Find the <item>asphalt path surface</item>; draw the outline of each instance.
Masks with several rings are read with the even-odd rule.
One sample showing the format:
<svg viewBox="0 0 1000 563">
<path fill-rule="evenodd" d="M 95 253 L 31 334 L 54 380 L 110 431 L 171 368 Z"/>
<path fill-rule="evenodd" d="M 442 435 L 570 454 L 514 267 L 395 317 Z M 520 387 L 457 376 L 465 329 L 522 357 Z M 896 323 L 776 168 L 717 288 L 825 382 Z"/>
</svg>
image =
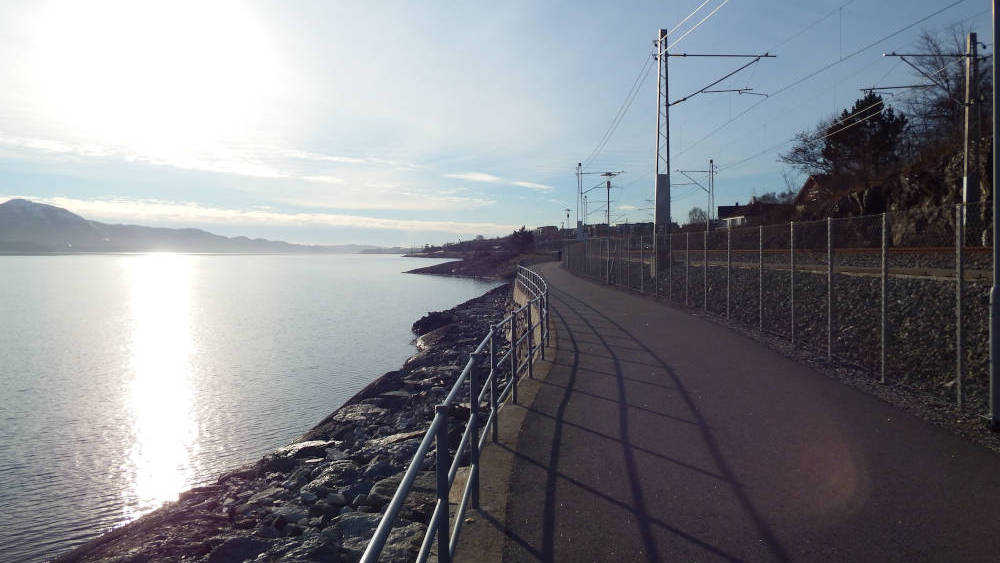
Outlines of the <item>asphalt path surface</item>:
<svg viewBox="0 0 1000 563">
<path fill-rule="evenodd" d="M 734 331 L 651 300 L 570 275 L 553 263 L 537 267 L 550 283 L 553 319 L 558 335 L 556 360 L 529 409 L 514 450 L 503 552 L 504 561 L 1000 561 L 1000 457 L 791 360 Z"/>
</svg>

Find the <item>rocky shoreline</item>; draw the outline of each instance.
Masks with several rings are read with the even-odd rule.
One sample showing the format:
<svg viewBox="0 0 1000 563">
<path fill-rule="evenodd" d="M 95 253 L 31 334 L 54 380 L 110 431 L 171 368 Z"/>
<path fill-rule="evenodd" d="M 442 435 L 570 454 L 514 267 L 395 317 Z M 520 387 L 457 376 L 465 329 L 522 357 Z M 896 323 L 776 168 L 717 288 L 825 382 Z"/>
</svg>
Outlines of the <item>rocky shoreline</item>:
<svg viewBox="0 0 1000 563">
<path fill-rule="evenodd" d="M 240 561 L 358 561 L 382 514 L 434 415 L 434 406 L 444 399 L 477 343 L 508 312 L 511 290 L 507 284 L 446 311 L 431 313 L 414 323 L 418 350 L 400 369 L 382 375 L 296 441 L 252 463 L 221 475 L 213 484 L 194 488 L 181 494 L 178 500 L 58 557 L 54 561 L 112 561 L 116 562 L 181 561 L 235 562 Z M 384 561 L 412 561 L 416 555 L 434 504 L 434 472 L 421 473 L 383 552 Z M 468 409 L 453 409 L 454 428 L 460 431 L 468 417 Z M 433 467 L 433 449 L 424 460 L 426 470 Z"/>
</svg>

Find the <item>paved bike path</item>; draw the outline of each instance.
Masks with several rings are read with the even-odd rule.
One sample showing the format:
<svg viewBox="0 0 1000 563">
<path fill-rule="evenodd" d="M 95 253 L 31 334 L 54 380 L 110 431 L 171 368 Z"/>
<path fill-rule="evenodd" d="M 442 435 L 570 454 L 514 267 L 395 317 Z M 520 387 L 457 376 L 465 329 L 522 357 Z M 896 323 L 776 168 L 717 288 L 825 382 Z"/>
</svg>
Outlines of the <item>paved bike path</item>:
<svg viewBox="0 0 1000 563">
<path fill-rule="evenodd" d="M 552 317 L 558 333 L 557 356 L 527 413 L 514 453 L 505 525 L 504 561 L 1000 561 L 1000 457 L 786 358 L 733 331 L 653 301 L 573 276 L 552 263 L 538 266 L 551 287 Z"/>
</svg>

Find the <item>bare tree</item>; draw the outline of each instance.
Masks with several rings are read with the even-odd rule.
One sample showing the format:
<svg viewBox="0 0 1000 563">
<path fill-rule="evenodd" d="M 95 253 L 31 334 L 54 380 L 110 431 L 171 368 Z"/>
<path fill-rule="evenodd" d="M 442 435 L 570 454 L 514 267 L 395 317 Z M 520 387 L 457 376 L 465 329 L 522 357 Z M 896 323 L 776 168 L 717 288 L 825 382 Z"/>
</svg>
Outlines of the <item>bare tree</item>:
<svg viewBox="0 0 1000 563">
<path fill-rule="evenodd" d="M 913 124 L 919 145 L 935 144 L 941 142 L 956 142 L 960 140 L 964 124 L 965 58 L 952 56 L 966 52 L 966 36 L 970 30 L 955 25 L 943 33 L 935 34 L 929 31 L 923 31 L 914 50 L 931 56 L 906 59 L 921 70 L 912 73 L 916 84 L 934 84 L 928 87 L 911 89 L 906 96 L 904 104 Z M 979 74 L 979 85 L 980 99 L 989 100 L 991 89 L 990 73 L 983 69 Z M 989 124 L 990 104 L 981 104 L 980 118 L 982 124 Z M 980 130 L 987 131 L 987 126 Z"/>
<path fill-rule="evenodd" d="M 708 215 L 705 210 L 699 207 L 694 207 L 689 211 L 688 218 L 688 224 L 703 224 L 707 222 Z"/>
</svg>

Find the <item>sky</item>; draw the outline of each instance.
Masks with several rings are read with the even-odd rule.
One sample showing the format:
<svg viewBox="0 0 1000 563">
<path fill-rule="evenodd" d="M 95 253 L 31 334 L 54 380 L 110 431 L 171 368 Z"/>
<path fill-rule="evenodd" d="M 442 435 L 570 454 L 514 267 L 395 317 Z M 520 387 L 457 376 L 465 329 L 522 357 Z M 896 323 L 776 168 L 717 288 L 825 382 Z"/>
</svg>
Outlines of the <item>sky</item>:
<svg viewBox="0 0 1000 563">
<path fill-rule="evenodd" d="M 310 244 L 418 245 L 506 234 L 520 226 L 558 225 L 576 220 L 577 162 L 588 172 L 622 170 L 612 188 L 612 223 L 651 221 L 656 109 L 656 65 L 649 63 L 658 28 L 670 29 L 671 54 L 773 53 L 713 88 L 750 88 L 769 97 L 732 93 L 703 94 L 671 107 L 671 169 L 705 170 L 711 158 L 718 166 L 716 204 L 729 205 L 803 181 L 776 160 L 795 134 L 851 106 L 864 86 L 912 84 L 919 80 L 898 59 L 881 56 L 883 52 L 913 50 L 920 32 L 947 33 L 955 25 L 979 32 L 981 42 L 991 43 L 990 2 L 980 0 L 874 0 L 785 2 L 766 0 L 444 2 L 93 0 L 87 2 L 33 0 L 0 3 L 0 202 L 15 196 L 60 206 L 91 219 L 115 223 L 200 228 L 228 236 L 243 235 Z M 692 93 L 747 62 L 738 58 L 669 58 L 670 101 Z M 706 206 L 705 194 L 695 185 L 672 187 L 673 219 L 683 223 L 691 206 Z M 592 203 L 588 222 L 603 222 L 604 208 Z M 620 110 L 626 110 L 606 142 L 601 143 Z M 597 176 L 585 176 L 585 189 L 597 184 Z"/>
</svg>

